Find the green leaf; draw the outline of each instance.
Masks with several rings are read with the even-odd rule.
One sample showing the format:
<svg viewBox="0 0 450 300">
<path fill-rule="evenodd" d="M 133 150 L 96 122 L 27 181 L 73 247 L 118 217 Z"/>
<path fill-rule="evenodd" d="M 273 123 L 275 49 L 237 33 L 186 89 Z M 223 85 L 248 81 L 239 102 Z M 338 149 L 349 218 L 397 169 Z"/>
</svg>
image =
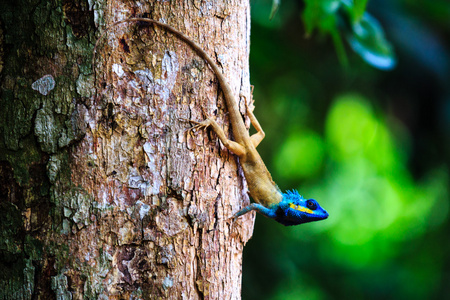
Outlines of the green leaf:
<svg viewBox="0 0 450 300">
<path fill-rule="evenodd" d="M 269 19 L 272 20 L 278 10 L 280 4 L 280 0 L 273 0 L 272 5 L 271 11 Z"/>
<path fill-rule="evenodd" d="M 347 66 L 347 57 L 342 42 L 341 36 L 343 35 L 353 50 L 359 55 L 369 64 L 379 69 L 388 70 L 394 68 L 396 64 L 396 58 L 392 46 L 386 39 L 382 28 L 376 19 L 370 16 L 365 10 L 368 0 L 305 0 L 305 8 L 303 15 L 307 35 L 310 35 L 314 29 L 318 29 L 322 33 L 328 34 L 332 37 L 338 57 L 343 66 Z"/>
<path fill-rule="evenodd" d="M 368 0 L 341 0 L 341 2 L 347 13 L 350 17 L 351 22 L 356 22 L 360 20 L 363 16 L 365 13 L 366 7 Z"/>
<path fill-rule="evenodd" d="M 363 16 L 365 12 L 368 0 L 354 0 L 353 13 L 353 20 L 355 21 L 359 21 Z"/>
<path fill-rule="evenodd" d="M 318 28 L 321 31 L 327 33 L 336 28 L 336 14 L 340 7 L 341 1 L 339 0 L 324 0 L 320 1 L 314 0 L 305 0 L 306 5 L 303 14 L 303 19 L 305 23 L 306 30 L 308 35 L 310 35 L 314 29 Z"/>
<path fill-rule="evenodd" d="M 351 26 L 351 30 L 347 32 L 345 36 L 352 49 L 364 59 L 369 64 L 379 69 L 389 70 L 395 67 L 396 63 L 396 58 L 392 46 L 386 39 L 382 28 L 376 19 L 372 17 L 366 12 L 359 21 L 355 21 Z"/>
<path fill-rule="evenodd" d="M 338 59 L 342 66 L 347 67 L 348 67 L 348 59 L 342 38 L 337 29 L 329 33 L 331 34 L 335 48 Z"/>
</svg>

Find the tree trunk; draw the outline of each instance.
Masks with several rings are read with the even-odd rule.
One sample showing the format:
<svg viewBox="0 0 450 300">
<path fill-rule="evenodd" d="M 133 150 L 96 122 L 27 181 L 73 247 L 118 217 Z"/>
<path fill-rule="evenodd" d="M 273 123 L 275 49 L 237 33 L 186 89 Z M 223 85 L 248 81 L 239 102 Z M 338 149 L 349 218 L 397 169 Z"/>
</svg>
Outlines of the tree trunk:
<svg viewBox="0 0 450 300">
<path fill-rule="evenodd" d="M 93 73 L 91 63 L 93 46 L 100 31 L 113 22 L 135 16 L 149 17 L 167 23 L 185 33 L 202 46 L 222 67 L 244 115 L 245 109 L 240 93 L 249 97 L 249 5 L 247 1 L 234 2 L 158 1 L 152 3 L 125 1 L 45 1 L 7 0 L 0 3 L 0 206 L 2 213 L 0 224 L 0 299 L 152 299 L 159 298 L 182 299 L 240 299 L 242 249 L 252 233 L 253 218 L 245 216 L 233 224 L 229 218 L 248 201 L 245 182 L 236 157 L 220 144 L 214 133 L 186 131 L 191 125 L 182 119 L 202 120 L 208 115 L 216 115 L 219 123 L 231 135 L 226 107 L 215 76 L 207 64 L 175 36 L 156 26 L 132 23 L 120 25 L 110 31 L 97 49 Z"/>
</svg>

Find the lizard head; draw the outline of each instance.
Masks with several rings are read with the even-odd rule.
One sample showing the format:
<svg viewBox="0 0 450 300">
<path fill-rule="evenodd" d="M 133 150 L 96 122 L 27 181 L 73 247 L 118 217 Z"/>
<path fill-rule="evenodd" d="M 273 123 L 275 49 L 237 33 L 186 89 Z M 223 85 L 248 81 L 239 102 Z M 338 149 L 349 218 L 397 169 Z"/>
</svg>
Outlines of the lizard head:
<svg viewBox="0 0 450 300">
<path fill-rule="evenodd" d="M 281 202 L 280 202 L 276 211 L 276 215 L 275 220 L 284 225 L 288 226 L 292 225 L 296 225 L 309 222 L 322 220 L 328 218 L 329 215 L 326 210 L 323 209 L 315 199 L 305 199 L 295 190 L 283 193 L 283 198 Z"/>
</svg>

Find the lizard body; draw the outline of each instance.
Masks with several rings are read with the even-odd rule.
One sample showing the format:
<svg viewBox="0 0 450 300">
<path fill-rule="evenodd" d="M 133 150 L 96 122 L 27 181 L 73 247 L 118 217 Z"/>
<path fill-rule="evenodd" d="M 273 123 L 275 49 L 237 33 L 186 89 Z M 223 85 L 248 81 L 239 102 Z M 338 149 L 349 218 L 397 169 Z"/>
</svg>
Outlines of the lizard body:
<svg viewBox="0 0 450 300">
<path fill-rule="evenodd" d="M 250 211 L 254 210 L 287 226 L 325 219 L 328 217 L 328 213 L 313 199 L 306 200 L 296 191 L 282 193 L 272 178 L 256 148 L 263 139 L 265 134 L 253 113 L 246 104 L 247 110 L 251 123 L 258 132 L 250 136 L 239 110 L 238 104 L 228 83 L 217 64 L 199 45 L 183 33 L 168 25 L 148 18 L 129 18 L 110 25 L 102 34 L 99 39 L 111 28 L 119 24 L 127 22 L 143 22 L 160 26 L 178 37 L 191 47 L 202 58 L 207 62 L 215 74 L 222 90 L 229 114 L 230 121 L 235 141 L 228 139 L 221 127 L 213 119 L 209 118 L 202 122 L 191 121 L 197 125 L 192 128 L 202 128 L 211 127 L 217 135 L 226 148 L 238 156 L 246 179 L 250 195 L 255 202 L 242 209 L 234 215 L 234 219 Z M 98 40 L 94 49 L 94 54 L 97 46 Z"/>
</svg>

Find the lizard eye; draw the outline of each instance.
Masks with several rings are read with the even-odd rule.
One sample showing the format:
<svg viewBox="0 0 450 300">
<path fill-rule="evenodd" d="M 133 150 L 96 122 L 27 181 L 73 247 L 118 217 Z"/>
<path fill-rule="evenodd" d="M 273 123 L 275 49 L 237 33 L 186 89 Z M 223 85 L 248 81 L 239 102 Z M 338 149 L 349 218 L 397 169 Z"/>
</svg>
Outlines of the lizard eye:
<svg viewBox="0 0 450 300">
<path fill-rule="evenodd" d="M 317 204 L 314 200 L 310 199 L 311 200 L 307 200 L 307 207 L 312 210 L 318 209 L 317 208 Z"/>
</svg>

